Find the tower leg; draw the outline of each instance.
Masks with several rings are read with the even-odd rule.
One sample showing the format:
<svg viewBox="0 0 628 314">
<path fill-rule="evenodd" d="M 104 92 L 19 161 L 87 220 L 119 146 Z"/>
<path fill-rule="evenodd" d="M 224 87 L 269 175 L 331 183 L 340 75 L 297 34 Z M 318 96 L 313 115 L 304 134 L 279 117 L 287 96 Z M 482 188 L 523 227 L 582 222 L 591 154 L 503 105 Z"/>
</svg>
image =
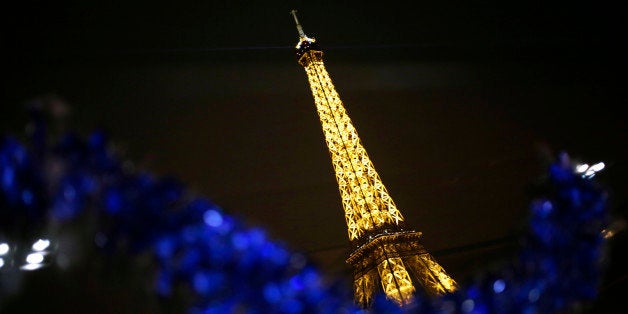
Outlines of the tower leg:
<svg viewBox="0 0 628 314">
<path fill-rule="evenodd" d="M 424 254 L 410 256 L 405 258 L 406 264 L 415 277 L 423 287 L 427 294 L 431 296 L 436 296 L 455 291 L 457 287 L 456 283 L 434 259 L 429 253 L 422 253 Z"/>
</svg>

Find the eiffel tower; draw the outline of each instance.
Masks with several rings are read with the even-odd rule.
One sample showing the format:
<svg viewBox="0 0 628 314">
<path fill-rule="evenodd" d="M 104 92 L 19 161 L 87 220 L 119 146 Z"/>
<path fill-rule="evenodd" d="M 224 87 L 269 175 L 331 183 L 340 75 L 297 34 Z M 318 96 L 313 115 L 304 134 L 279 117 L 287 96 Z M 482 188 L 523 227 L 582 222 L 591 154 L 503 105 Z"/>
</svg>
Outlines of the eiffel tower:
<svg viewBox="0 0 628 314">
<path fill-rule="evenodd" d="M 404 217 L 394 203 L 368 156 L 348 115 L 323 63 L 323 53 L 315 39 L 306 36 L 296 16 L 296 10 L 291 10 L 300 37 L 296 49 L 296 56 L 299 64 L 305 68 L 331 158 L 342 201 L 349 237 L 353 250 L 346 261 L 353 267 L 353 281 L 355 302 L 366 309 L 371 305 L 374 294 L 378 291 L 378 282 L 388 299 L 403 307 L 413 303 L 417 287 L 421 287 L 430 297 L 454 291 L 457 287 L 456 283 L 433 258 L 420 243 L 422 233 L 404 228 Z"/>
</svg>

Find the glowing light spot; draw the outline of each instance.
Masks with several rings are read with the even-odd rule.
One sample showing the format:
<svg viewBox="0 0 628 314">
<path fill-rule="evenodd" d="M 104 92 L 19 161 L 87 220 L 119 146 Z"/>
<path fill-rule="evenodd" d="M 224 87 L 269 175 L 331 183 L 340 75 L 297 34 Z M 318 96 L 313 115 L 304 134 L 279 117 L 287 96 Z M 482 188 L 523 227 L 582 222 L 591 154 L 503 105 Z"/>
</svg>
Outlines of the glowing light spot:
<svg viewBox="0 0 628 314">
<path fill-rule="evenodd" d="M 30 271 L 39 269 L 45 266 L 42 264 L 27 264 L 20 267 L 21 271 L 22 270 Z"/>
<path fill-rule="evenodd" d="M 32 264 L 39 264 L 43 262 L 44 260 L 44 255 L 40 253 L 32 253 L 28 255 L 27 254 L 26 261 L 27 263 Z"/>
<path fill-rule="evenodd" d="M 609 229 L 603 229 L 601 232 L 602 235 L 604 239 L 608 239 L 614 236 L 614 231 Z"/>
<path fill-rule="evenodd" d="M 605 168 L 605 164 L 603 162 L 599 162 L 595 164 L 589 167 L 589 166 L 585 164 L 577 167 L 576 170 L 577 173 L 581 173 L 584 178 L 590 178 L 594 177 L 596 173 L 604 169 Z M 588 167 L 583 167 L 586 165 Z"/>
<path fill-rule="evenodd" d="M 576 172 L 579 173 L 584 173 L 589 167 L 589 165 L 587 164 L 581 164 L 576 167 Z"/>
<path fill-rule="evenodd" d="M 505 283 L 503 280 L 499 279 L 493 283 L 493 289 L 495 293 L 500 293 L 504 291 L 505 287 Z"/>
<path fill-rule="evenodd" d="M 32 245 L 32 249 L 35 251 L 42 251 L 46 249 L 50 246 L 50 241 L 47 239 L 39 239 Z"/>
<path fill-rule="evenodd" d="M 598 162 L 600 163 L 594 164 L 594 165 L 590 167 L 590 169 L 596 172 L 598 172 L 604 169 L 605 168 L 605 164 L 602 162 Z"/>
<path fill-rule="evenodd" d="M 0 256 L 7 254 L 10 248 L 10 246 L 6 243 L 0 243 Z"/>
<path fill-rule="evenodd" d="M 463 301 L 461 305 L 461 307 L 462 311 L 467 313 L 472 311 L 474 309 L 475 305 L 474 301 L 470 299 L 466 299 L 468 300 Z"/>
<path fill-rule="evenodd" d="M 294 275 L 289 281 L 290 286 L 292 290 L 300 291 L 301 290 L 304 288 L 303 279 L 302 277 L 298 275 Z"/>
<path fill-rule="evenodd" d="M 0 258 L 0 268 L 2 268 L 3 267 L 5 263 L 3 258 Z"/>
<path fill-rule="evenodd" d="M 223 220 L 222 216 L 218 211 L 214 210 L 207 210 L 204 214 L 203 216 L 204 222 L 208 225 L 212 227 L 216 227 L 220 226 L 223 222 Z"/>
</svg>

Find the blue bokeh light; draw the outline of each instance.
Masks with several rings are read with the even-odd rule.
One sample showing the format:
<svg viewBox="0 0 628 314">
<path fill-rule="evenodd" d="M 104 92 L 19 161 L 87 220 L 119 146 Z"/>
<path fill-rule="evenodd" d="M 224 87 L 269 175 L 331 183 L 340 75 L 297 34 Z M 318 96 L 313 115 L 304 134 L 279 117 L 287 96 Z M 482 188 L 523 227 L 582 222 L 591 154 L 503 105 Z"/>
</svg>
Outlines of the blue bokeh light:
<svg viewBox="0 0 628 314">
<path fill-rule="evenodd" d="M 493 284 L 493 291 L 498 294 L 504 291 L 506 286 L 504 280 L 500 279 L 496 280 L 495 280 Z"/>
<path fill-rule="evenodd" d="M 212 227 L 218 227 L 223 223 L 223 219 L 221 214 L 217 211 L 212 209 L 206 211 L 203 215 L 204 222 L 208 225 Z"/>
</svg>

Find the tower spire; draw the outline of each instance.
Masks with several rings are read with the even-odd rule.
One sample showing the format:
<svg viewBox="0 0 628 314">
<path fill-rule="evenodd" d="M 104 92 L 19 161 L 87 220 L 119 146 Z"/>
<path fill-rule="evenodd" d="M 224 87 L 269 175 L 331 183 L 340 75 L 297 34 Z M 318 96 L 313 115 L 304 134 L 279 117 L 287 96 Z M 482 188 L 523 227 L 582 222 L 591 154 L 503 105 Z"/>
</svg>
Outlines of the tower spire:
<svg viewBox="0 0 628 314">
<path fill-rule="evenodd" d="M 296 24 L 297 30 L 301 39 L 307 38 L 307 37 L 304 32 L 301 25 L 300 24 L 296 14 L 297 10 L 292 9 L 290 12 L 292 15 Z"/>
<path fill-rule="evenodd" d="M 295 48 L 298 62 L 305 69 L 330 155 L 339 189 L 350 241 L 354 249 L 346 261 L 353 267 L 354 296 L 357 303 L 364 307 L 369 307 L 379 284 L 388 298 L 403 306 L 413 303 L 415 290 L 420 287 L 429 295 L 439 295 L 456 290 L 456 283 L 435 260 L 420 243 L 421 232 L 406 229 L 403 225 L 404 218 L 393 201 L 365 150 L 323 63 L 323 53 L 314 39 L 306 37 L 296 16 L 296 10 L 291 10 L 301 37 Z"/>
</svg>

